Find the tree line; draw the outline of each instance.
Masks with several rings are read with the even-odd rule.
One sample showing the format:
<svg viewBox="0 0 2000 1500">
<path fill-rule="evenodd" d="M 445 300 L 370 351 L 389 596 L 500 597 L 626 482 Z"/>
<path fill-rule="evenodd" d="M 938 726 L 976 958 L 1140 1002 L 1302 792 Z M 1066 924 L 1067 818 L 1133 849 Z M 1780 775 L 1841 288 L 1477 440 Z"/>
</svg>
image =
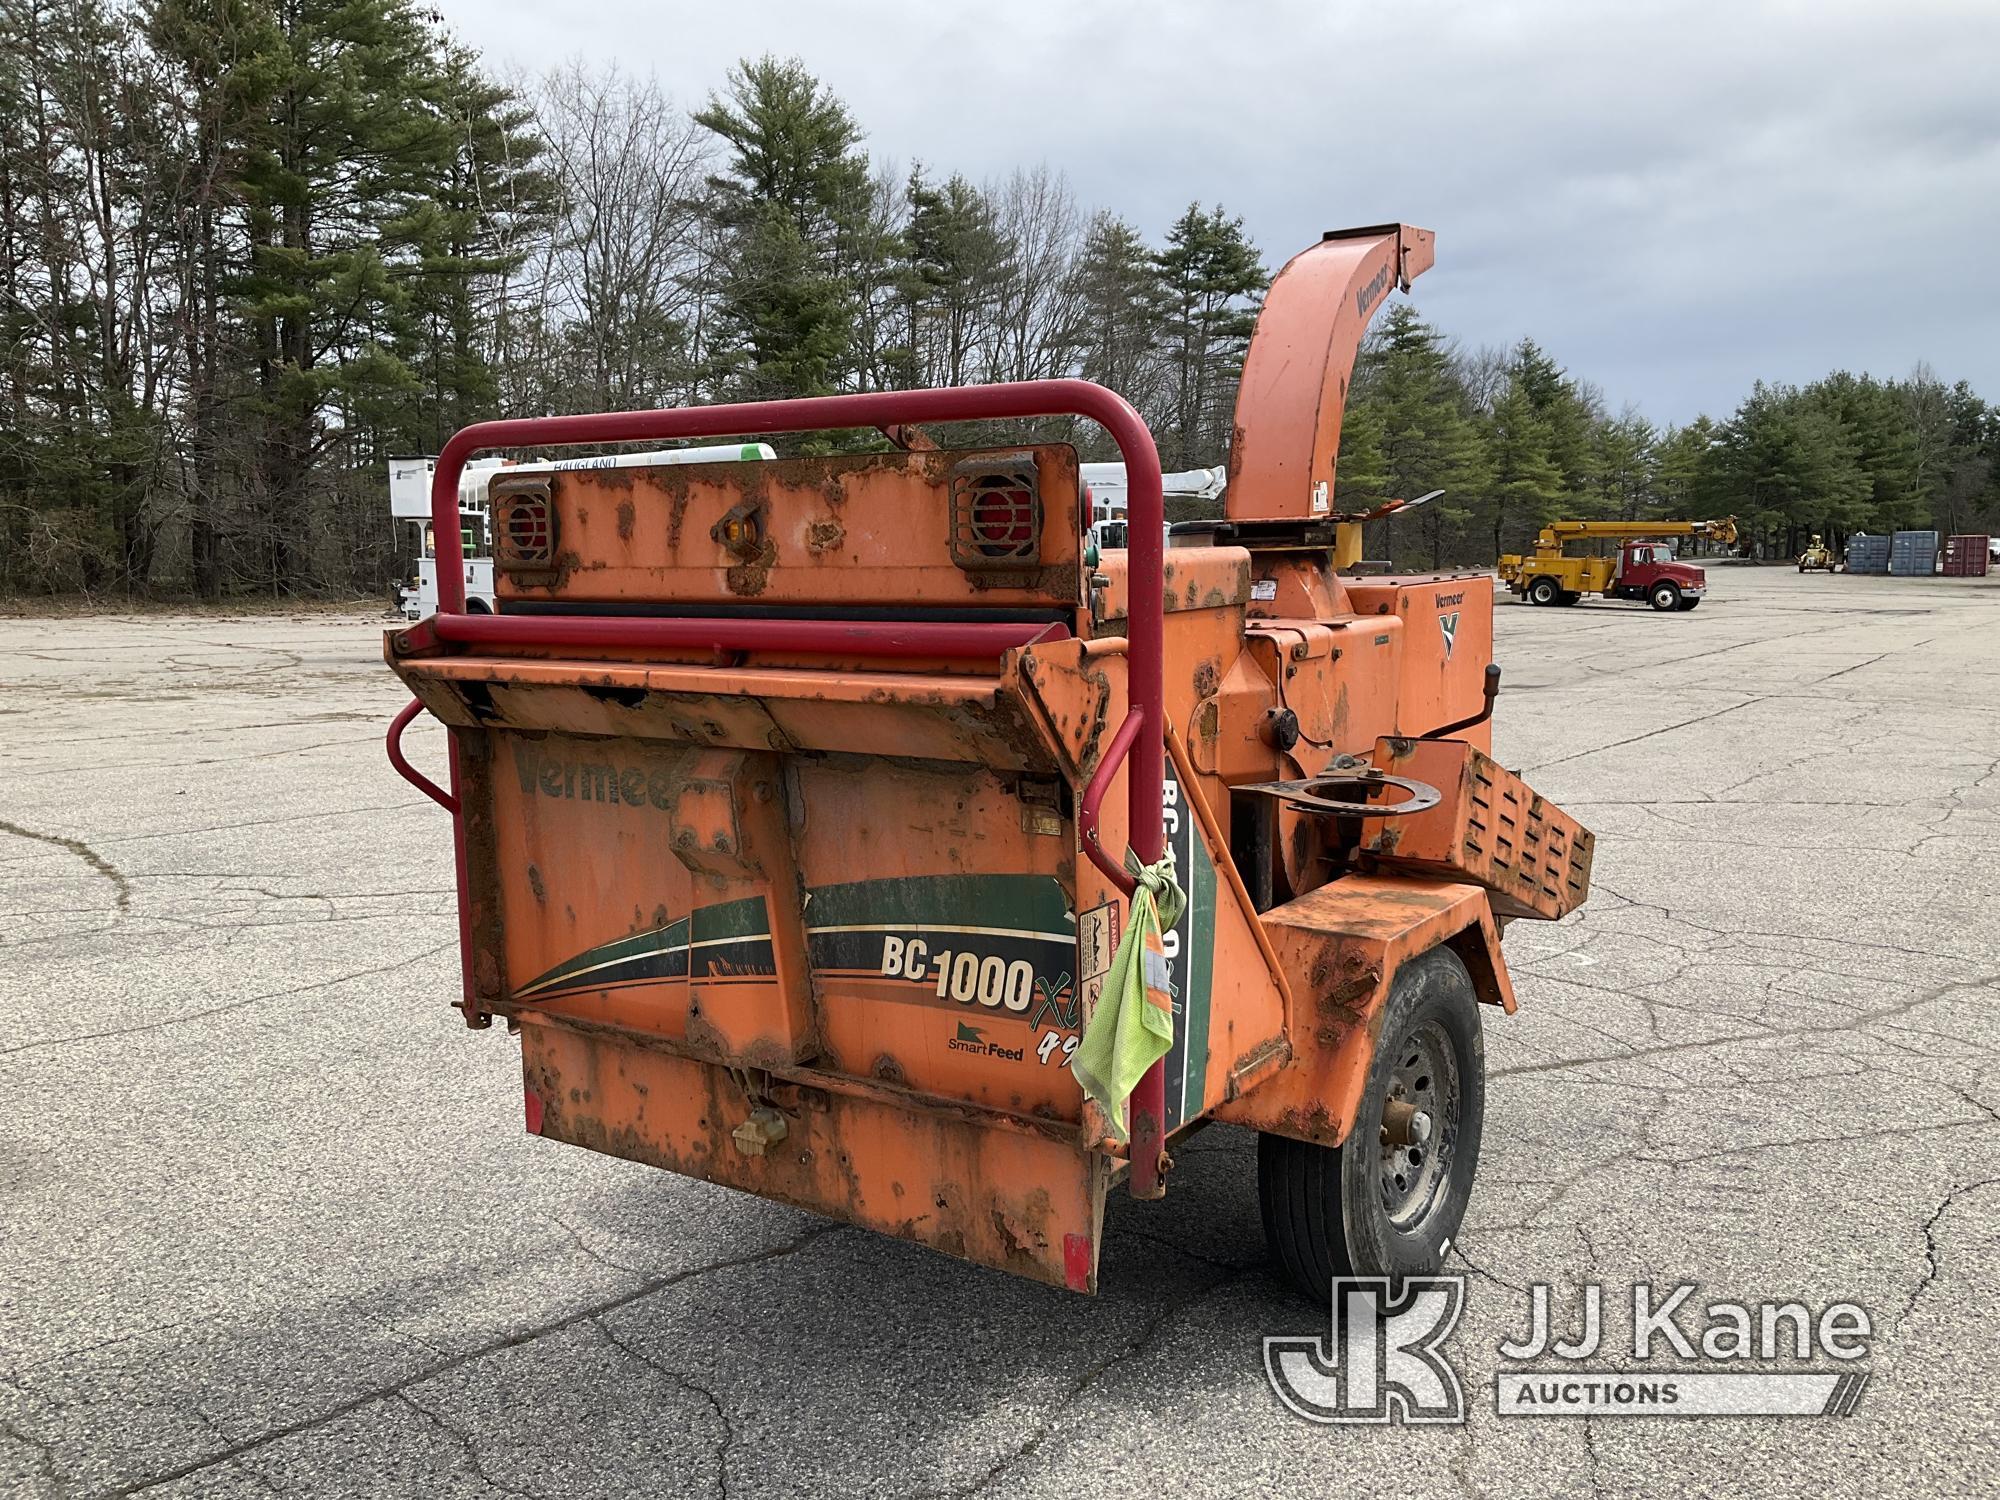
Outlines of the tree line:
<svg viewBox="0 0 2000 1500">
<path fill-rule="evenodd" d="M 1530 338 L 1507 350 L 1458 348 L 1405 301 L 1386 309 L 1359 358 L 1341 445 L 1339 488 L 1346 509 L 1443 488 L 1445 496 L 1409 516 L 1380 523 L 1370 555 L 1391 556 L 1405 567 L 1490 562 L 1501 553 L 1524 550 L 1544 523 L 1564 517 L 1639 520 L 1737 516 L 1747 555 L 1791 559 L 1816 532 L 1838 547 L 1852 532 L 2000 530 L 2000 408 L 1989 406 L 1963 381 L 1947 387 L 1924 365 L 1900 380 L 1837 372 L 1804 386 L 1758 383 L 1730 417 L 1657 428 L 1631 406 L 1613 415 L 1595 386 L 1572 376 Z"/>
<path fill-rule="evenodd" d="M 572 64 L 527 81 L 503 81 L 414 0 L 0 0 L 0 591 L 285 595 L 382 586 L 408 569 L 387 517 L 385 459 L 438 449 L 456 427 L 485 418 L 1079 374 L 1127 394 L 1151 422 L 1170 470 L 1225 462 L 1240 364 L 1268 273 L 1240 218 L 1194 203 L 1154 243 L 1111 210 L 1086 207 L 1047 165 L 988 180 L 872 157 L 855 114 L 797 60 L 745 59 L 696 110 L 681 110 L 644 76 Z M 1766 536 L 1937 519 L 1949 529 L 1992 518 L 2000 422 L 1971 392 L 1920 373 L 1892 383 L 1838 375 L 1803 389 L 1759 387 L 1730 420 L 1658 432 L 1631 410 L 1618 415 L 1535 345 L 1468 353 L 1399 304 L 1363 351 L 1340 468 L 1343 506 L 1444 486 L 1447 496 L 1382 538 L 1402 561 L 1489 561 L 1553 514 L 1737 513 Z M 1054 422 L 1036 431 L 1108 457 L 1100 435 Z M 813 435 L 788 445 L 868 444 L 870 435 Z M 1013 440 L 974 429 L 948 438 Z"/>
</svg>

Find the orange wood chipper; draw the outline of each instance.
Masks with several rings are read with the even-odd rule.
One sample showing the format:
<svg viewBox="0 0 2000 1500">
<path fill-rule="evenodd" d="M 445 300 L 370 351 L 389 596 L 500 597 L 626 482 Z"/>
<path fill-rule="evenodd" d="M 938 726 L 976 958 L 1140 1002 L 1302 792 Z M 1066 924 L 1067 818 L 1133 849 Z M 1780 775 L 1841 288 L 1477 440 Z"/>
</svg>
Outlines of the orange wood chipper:
<svg viewBox="0 0 2000 1500">
<path fill-rule="evenodd" d="M 1499 933 L 1510 918 L 1560 918 L 1585 897 L 1592 837 L 1486 755 L 1495 688 L 1489 576 L 1355 577 L 1362 519 L 1332 500 L 1343 403 L 1358 342 L 1374 308 L 1433 262 L 1432 234 L 1396 225 L 1332 234 L 1288 263 L 1269 290 L 1241 377 L 1223 517 L 1165 528 L 1153 439 L 1122 397 L 1076 380 L 477 424 L 455 435 L 435 468 L 441 610 L 386 637 L 387 662 L 417 696 L 390 730 L 391 760 L 454 814 L 465 1021 L 519 1032 L 529 1131 L 765 1196 L 1076 1291 L 1095 1291 L 1107 1191 L 1161 1196 L 1176 1142 L 1212 1120 L 1259 1130 L 1260 1189 L 1272 1252 L 1299 1287 L 1323 1295 L 1329 1276 L 1435 1271 L 1465 1211 L 1484 1113 L 1480 1006 L 1515 1009 Z M 880 428 L 890 451 L 752 462 L 497 473 L 491 487 L 497 614 L 464 611 L 455 520 L 461 466 L 480 450 L 792 433 Z M 1144 866 L 1171 854 L 1184 908 L 1157 940 L 1173 1042 L 1120 1105 L 1086 1097 L 1070 1065 L 1130 922 L 1128 848 Z M 929 446 L 921 425 L 1054 416 L 1100 423 L 1127 464 L 1130 549 L 1094 551 L 1076 453 L 1062 442 L 954 452 Z M 409 767 L 399 734 L 421 708 L 449 726 L 451 790 Z"/>
</svg>

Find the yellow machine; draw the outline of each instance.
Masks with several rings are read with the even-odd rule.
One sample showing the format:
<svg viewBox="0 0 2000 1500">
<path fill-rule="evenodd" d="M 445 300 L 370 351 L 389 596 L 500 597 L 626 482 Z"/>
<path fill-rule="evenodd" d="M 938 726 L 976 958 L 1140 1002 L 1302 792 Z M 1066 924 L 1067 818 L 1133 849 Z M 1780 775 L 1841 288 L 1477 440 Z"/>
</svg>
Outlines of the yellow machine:
<svg viewBox="0 0 2000 1500">
<path fill-rule="evenodd" d="M 1813 534 L 1808 547 L 1798 558 L 1798 571 L 1821 570 L 1831 573 L 1836 570 L 1837 559 L 1831 548 L 1826 545 L 1819 534 Z"/>
<path fill-rule="evenodd" d="M 1500 579 L 1518 596 L 1539 605 L 1573 605 L 1586 594 L 1647 602 L 1658 611 L 1692 610 L 1707 593 L 1704 569 L 1676 559 L 1665 537 L 1700 537 L 1724 544 L 1735 543 L 1738 533 L 1734 517 L 1715 520 L 1638 522 L 1569 520 L 1551 522 L 1541 531 L 1532 554 L 1501 556 L 1498 569 Z M 1574 540 L 1601 540 L 1622 542 L 1616 557 L 1569 556 L 1563 548 Z"/>
</svg>

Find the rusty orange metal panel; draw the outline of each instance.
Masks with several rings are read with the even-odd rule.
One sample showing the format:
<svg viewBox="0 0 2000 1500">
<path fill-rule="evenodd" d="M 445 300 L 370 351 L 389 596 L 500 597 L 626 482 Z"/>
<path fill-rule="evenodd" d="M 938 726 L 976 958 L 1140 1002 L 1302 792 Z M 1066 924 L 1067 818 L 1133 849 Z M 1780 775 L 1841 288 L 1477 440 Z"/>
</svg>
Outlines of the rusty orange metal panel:
<svg viewBox="0 0 2000 1500">
<path fill-rule="evenodd" d="M 1031 1130 L 1004 1127 L 941 1100 L 899 1102 L 773 1078 L 760 1081 L 754 1098 L 727 1069 L 609 1035 L 586 1033 L 531 1014 L 522 1018 L 523 1066 L 530 1128 L 541 1135 L 775 1199 L 1035 1280 L 1084 1292 L 1094 1292 L 1108 1162 L 1076 1145 Z"/>
<path fill-rule="evenodd" d="M 825 1068 L 1050 1120 L 1076 1121 L 1082 1096 L 1066 1070 L 1080 1031 L 1072 840 L 1057 779 L 1003 781 L 998 773 L 978 766 L 843 759 L 795 764 L 796 842 Z"/>
<path fill-rule="evenodd" d="M 1357 616 L 1401 620 L 1406 635 L 1398 667 L 1395 717 L 1387 727 L 1376 726 L 1373 732 L 1417 736 L 1476 715 L 1483 704 L 1485 667 L 1492 659 L 1493 580 L 1488 574 L 1347 581 L 1347 597 Z M 1489 727 L 1483 724 L 1467 735 L 1482 747 L 1489 744 Z"/>
<path fill-rule="evenodd" d="M 1247 606 L 1250 598 L 1251 557 L 1247 549 L 1231 546 L 1174 547 L 1167 551 L 1163 568 L 1163 606 L 1169 612 L 1228 609 Z M 1092 586 L 1091 615 L 1094 629 L 1114 632 L 1122 629 L 1128 614 L 1129 587 L 1128 554 L 1123 548 L 1105 552 L 1097 570 L 1103 584 Z"/>
<path fill-rule="evenodd" d="M 566 471 L 549 476 L 558 563 L 553 570 L 514 577 L 496 569 L 496 591 L 503 601 L 667 604 L 729 600 L 761 604 L 1074 606 L 1079 598 L 1081 486 L 1074 452 L 1064 444 L 994 451 L 1028 455 L 1040 479 L 1039 551 L 1031 568 L 970 571 L 954 562 L 951 487 L 955 465 L 982 457 L 980 452 L 897 452 L 812 459 Z"/>
<path fill-rule="evenodd" d="M 1300 740 L 1292 755 L 1301 775 L 1315 774 L 1332 755 L 1365 751 L 1395 718 L 1405 627 L 1403 620 L 1392 616 L 1375 619 L 1344 618 L 1331 621 L 1263 619 L 1253 622 L 1248 647 L 1268 677 L 1277 683 L 1283 704 L 1297 716 Z"/>
<path fill-rule="evenodd" d="M 1385 738 L 1378 741 L 1371 760 L 1377 769 L 1432 785 L 1442 794 L 1439 804 L 1426 812 L 1368 821 L 1360 850 L 1381 865 L 1476 882 L 1488 890 L 1499 916 L 1557 920 L 1579 907 L 1587 897 L 1595 837 L 1573 817 L 1540 796 L 1524 780 L 1462 741 Z"/>
<path fill-rule="evenodd" d="M 398 662 L 399 672 L 431 711 L 448 724 L 463 728 L 504 728 L 744 748 L 838 752 L 983 763 L 1016 768 L 1047 762 L 1048 753 L 1018 698 L 999 691 L 995 679 L 920 673 L 857 673 L 568 663 L 479 657 Z"/>
<path fill-rule="evenodd" d="M 1214 1109 L 1215 1118 L 1321 1144 L 1339 1145 L 1351 1126 L 1372 1057 L 1389 988 L 1401 965 L 1448 941 L 1469 957 L 1480 997 L 1511 1011 L 1514 1000 L 1500 951 L 1499 934 L 1484 890 L 1475 885 L 1402 877 L 1349 875 L 1263 914 L 1264 927 L 1288 978 L 1292 1002 L 1285 1029 L 1292 1056 L 1270 1079 Z"/>
<path fill-rule="evenodd" d="M 697 1052 L 754 1066 L 793 1061 L 814 1051 L 808 972 L 780 763 L 773 753 L 699 749 L 651 742 L 492 732 L 495 764 L 490 768 L 491 866 L 497 874 L 505 996 L 509 1004 L 653 1031 Z"/>
</svg>

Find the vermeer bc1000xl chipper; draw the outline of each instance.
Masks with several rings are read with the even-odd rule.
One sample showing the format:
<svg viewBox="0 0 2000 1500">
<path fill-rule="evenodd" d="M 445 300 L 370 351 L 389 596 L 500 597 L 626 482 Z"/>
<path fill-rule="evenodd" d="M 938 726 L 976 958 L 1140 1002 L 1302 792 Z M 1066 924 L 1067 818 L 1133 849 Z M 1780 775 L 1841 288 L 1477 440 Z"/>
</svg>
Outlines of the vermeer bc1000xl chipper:
<svg viewBox="0 0 2000 1500">
<path fill-rule="evenodd" d="M 520 1032 L 529 1131 L 781 1200 L 1079 1292 L 1095 1289 L 1106 1191 L 1161 1195 L 1176 1140 L 1214 1119 L 1260 1130 L 1260 1186 L 1272 1249 L 1299 1286 L 1322 1295 L 1329 1276 L 1435 1270 L 1466 1208 L 1483 1121 L 1482 1004 L 1514 1010 L 1499 926 L 1569 912 L 1587 890 L 1591 836 L 1487 756 L 1493 590 L 1487 575 L 1358 579 L 1360 521 L 1332 501 L 1342 407 L 1358 339 L 1377 304 L 1432 263 L 1430 232 L 1389 225 L 1331 235 L 1290 262 L 1269 290 L 1240 384 L 1224 519 L 1163 529 L 1157 452 L 1131 406 L 1101 386 L 1063 381 L 483 424 L 455 435 L 435 470 L 441 612 L 387 638 L 387 660 L 417 696 L 391 731 L 391 758 L 454 813 L 465 1019 Z M 464 613 L 455 514 L 461 465 L 478 450 L 880 427 L 897 451 L 761 462 L 497 474 L 491 493 L 498 614 Z M 1093 553 L 1075 452 L 1059 442 L 967 452 L 930 449 L 915 424 L 1059 415 L 1101 423 L 1127 463 L 1131 549 Z M 421 705 L 450 727 L 452 792 L 409 769 L 396 738 Z"/>
</svg>

